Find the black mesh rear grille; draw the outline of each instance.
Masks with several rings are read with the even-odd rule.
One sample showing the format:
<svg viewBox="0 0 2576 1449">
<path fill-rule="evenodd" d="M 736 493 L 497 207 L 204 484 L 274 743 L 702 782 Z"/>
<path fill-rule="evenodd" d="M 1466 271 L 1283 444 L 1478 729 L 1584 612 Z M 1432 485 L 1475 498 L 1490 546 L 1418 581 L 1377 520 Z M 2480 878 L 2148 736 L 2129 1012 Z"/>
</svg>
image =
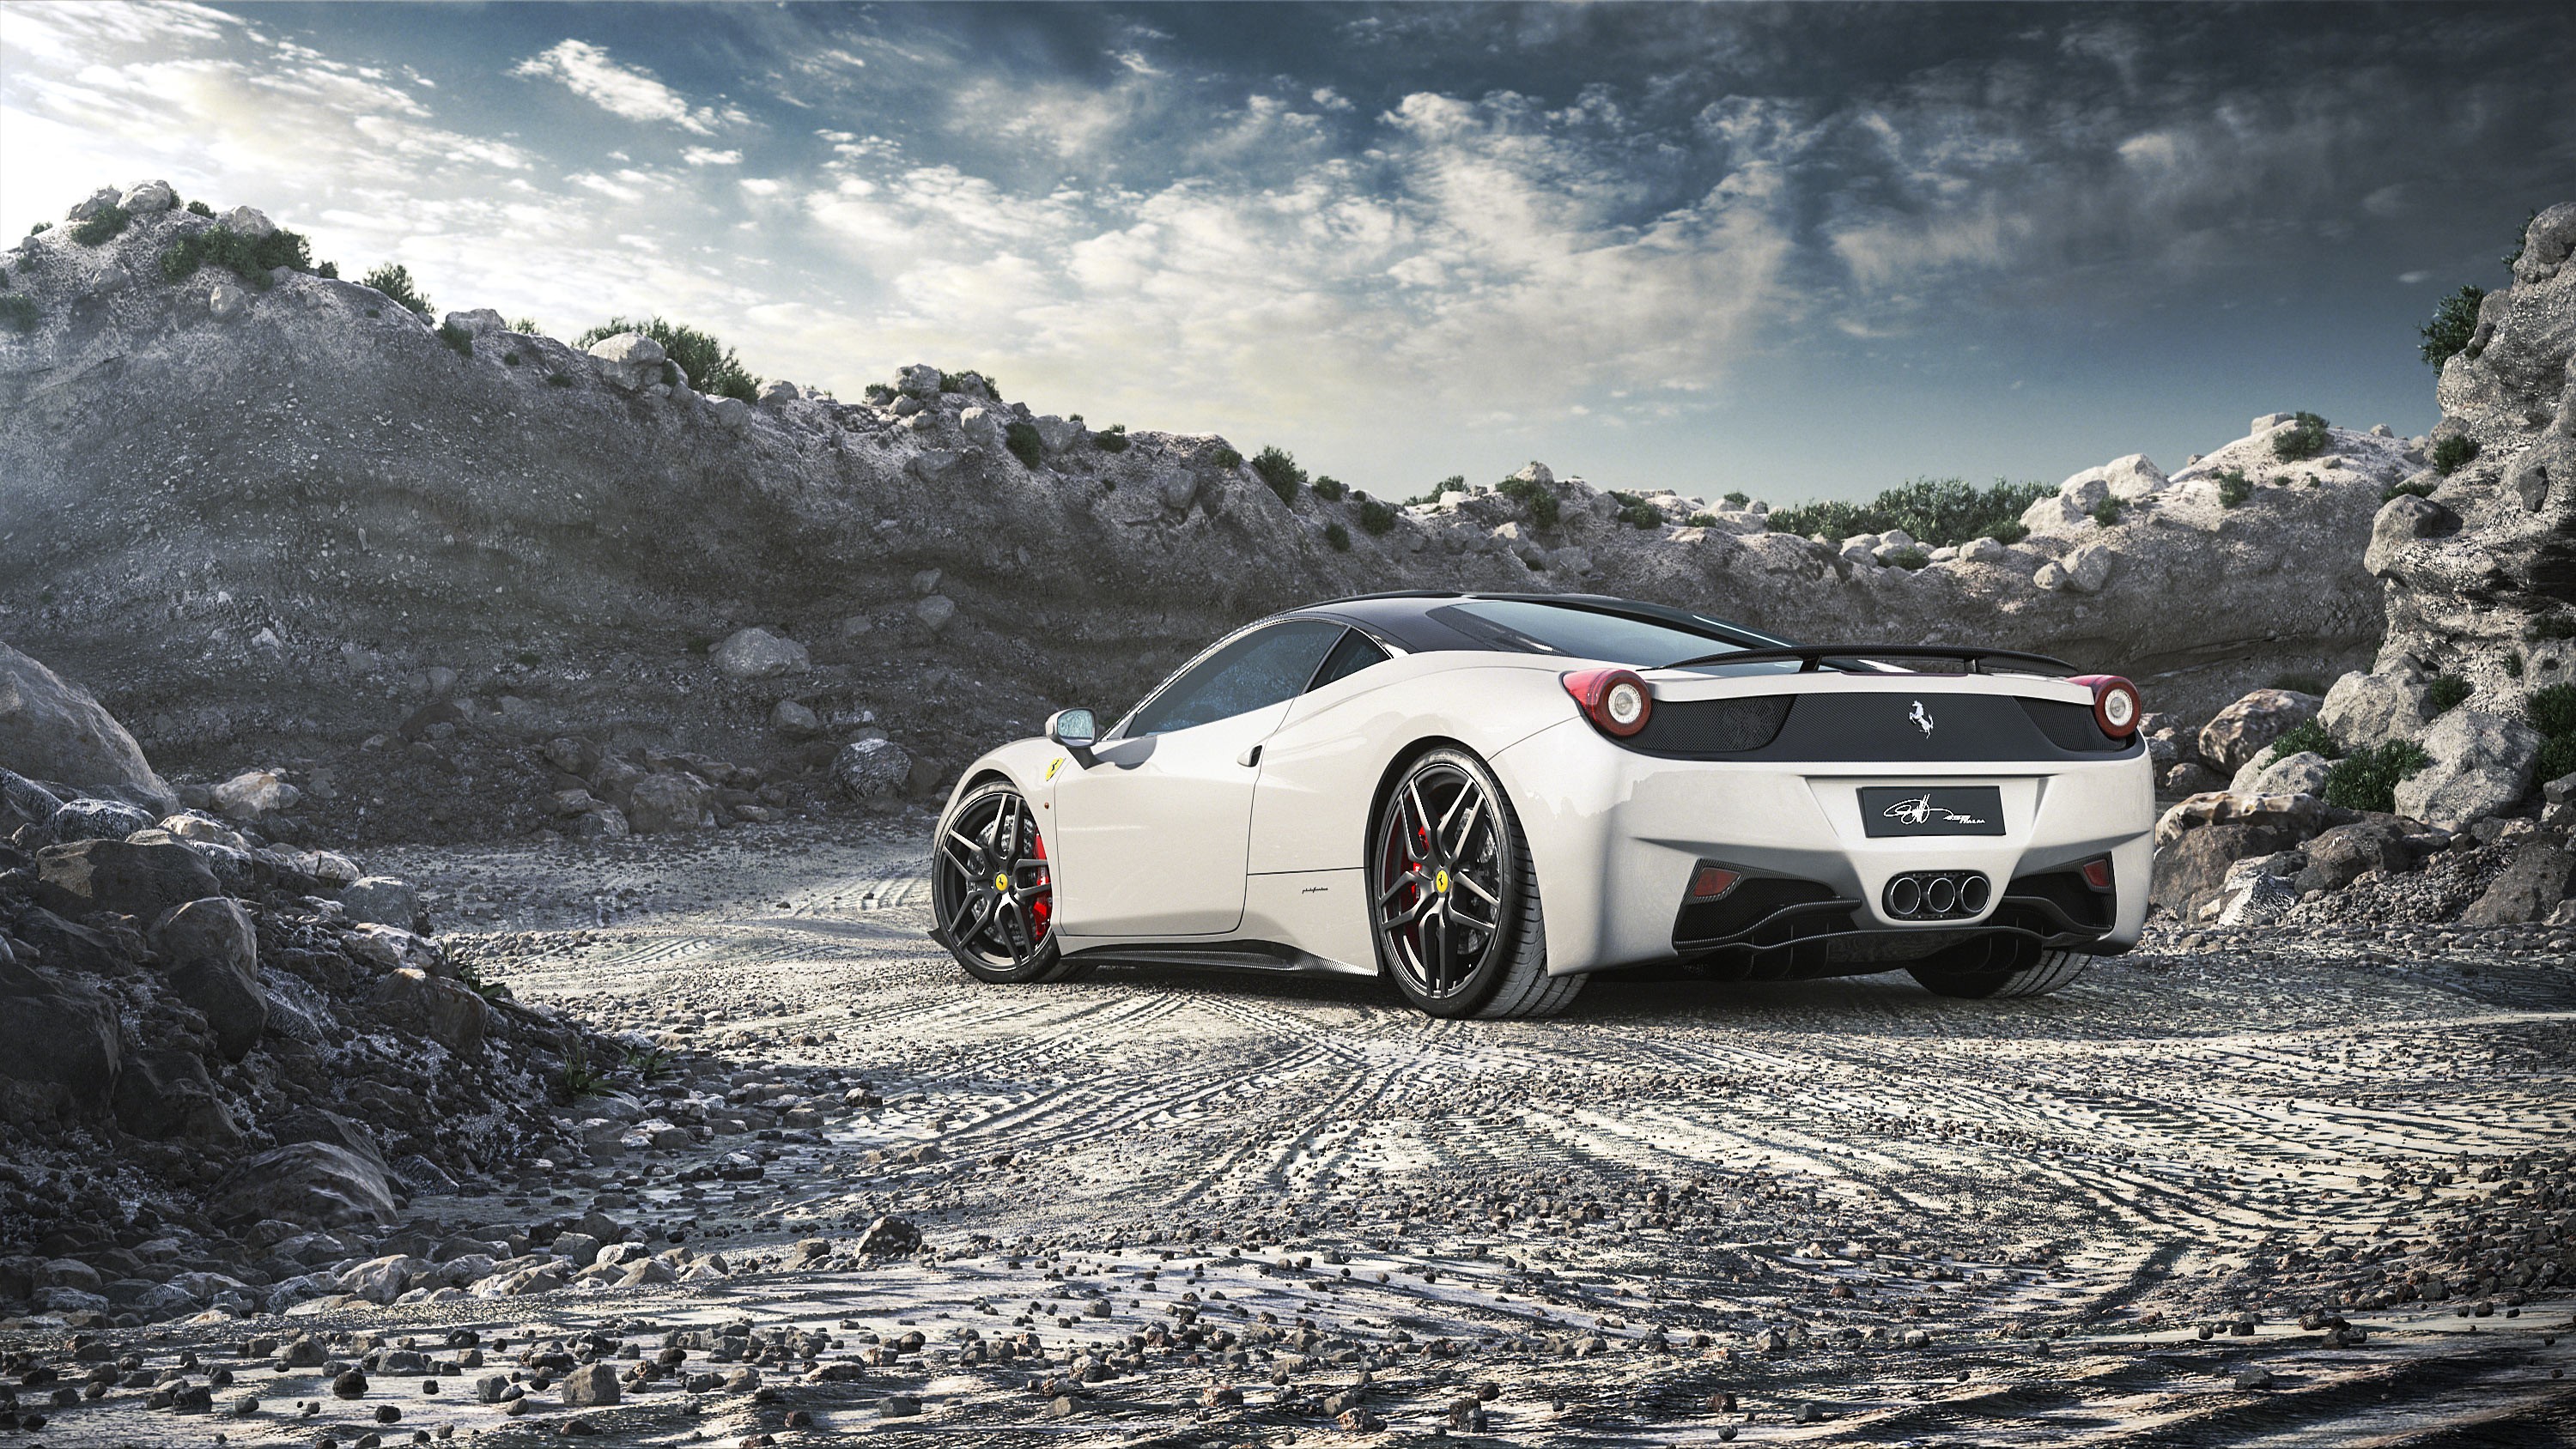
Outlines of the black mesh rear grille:
<svg viewBox="0 0 2576 1449">
<path fill-rule="evenodd" d="M 2063 914 L 2073 926 L 2084 929 L 2105 930 L 2111 927 L 2115 898 L 2111 893 L 2094 891 L 2075 869 L 2036 873 L 2015 877 L 2004 891 L 2005 898 L 2026 898 L 2045 902 Z"/>
<path fill-rule="evenodd" d="M 1677 916 L 1673 939 L 1677 945 L 1710 941 L 1738 935 L 1784 907 L 1833 900 L 1835 892 L 1820 882 L 1783 878 L 1744 878 L 1729 894 L 1714 900 L 1685 902 Z"/>
<path fill-rule="evenodd" d="M 1756 696 L 1706 700 L 1657 702 L 1644 728 L 1626 742 L 1630 747 L 1650 753 L 1687 758 L 1702 758 L 1761 749 L 1777 736 L 1792 704 L 1792 696 Z"/>
<path fill-rule="evenodd" d="M 2079 752 L 2111 752 L 2123 749 L 2126 743 L 2102 732 L 2091 705 L 2018 697 L 2018 702 L 2034 724 L 2060 749 Z"/>
</svg>

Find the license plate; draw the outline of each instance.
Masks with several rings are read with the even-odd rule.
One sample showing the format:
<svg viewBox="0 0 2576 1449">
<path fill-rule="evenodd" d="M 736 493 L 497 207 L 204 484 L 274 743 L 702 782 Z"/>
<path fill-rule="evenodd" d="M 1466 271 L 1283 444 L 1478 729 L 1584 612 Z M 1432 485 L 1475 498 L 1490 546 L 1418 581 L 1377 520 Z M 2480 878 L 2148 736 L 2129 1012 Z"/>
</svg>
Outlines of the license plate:
<svg viewBox="0 0 2576 1449">
<path fill-rule="evenodd" d="M 1955 786 L 1951 787 L 1865 787 L 1858 790 L 1865 834 L 1871 838 L 1974 835 L 1997 836 L 2006 834 L 2001 815 L 1999 786 Z"/>
</svg>

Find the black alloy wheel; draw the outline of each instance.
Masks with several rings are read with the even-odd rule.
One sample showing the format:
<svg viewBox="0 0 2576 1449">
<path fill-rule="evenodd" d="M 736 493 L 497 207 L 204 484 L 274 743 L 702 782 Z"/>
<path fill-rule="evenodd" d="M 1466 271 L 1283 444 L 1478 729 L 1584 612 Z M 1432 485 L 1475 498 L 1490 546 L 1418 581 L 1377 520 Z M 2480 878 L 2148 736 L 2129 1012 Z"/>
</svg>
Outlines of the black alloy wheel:
<svg viewBox="0 0 2576 1449">
<path fill-rule="evenodd" d="M 1384 812 L 1378 845 L 1374 921 L 1382 953 L 1409 997 L 1436 1015 L 1463 1014 L 1473 1006 L 1466 1000 L 1491 983 L 1491 967 L 1505 948 L 1522 886 L 1518 836 L 1489 777 L 1468 756 L 1440 750 L 1415 763 L 1397 783 Z"/>
<path fill-rule="evenodd" d="M 1007 783 L 994 782 L 969 793 L 940 825 L 933 857 L 933 905 L 940 937 L 967 971 L 984 981 L 1006 983 L 1057 980 L 1060 954 L 1052 928 L 1053 887 L 1044 839 L 1026 799 Z"/>
</svg>

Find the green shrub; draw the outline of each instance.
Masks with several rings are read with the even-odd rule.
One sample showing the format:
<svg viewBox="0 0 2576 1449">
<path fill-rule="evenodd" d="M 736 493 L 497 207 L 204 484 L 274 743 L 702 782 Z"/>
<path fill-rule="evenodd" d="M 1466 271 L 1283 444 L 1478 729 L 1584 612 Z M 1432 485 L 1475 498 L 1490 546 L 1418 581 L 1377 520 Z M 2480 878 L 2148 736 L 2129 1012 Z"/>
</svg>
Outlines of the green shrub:
<svg viewBox="0 0 2576 1449">
<path fill-rule="evenodd" d="M 1230 471 L 1240 467 L 1244 461 L 1241 455 L 1229 445 L 1218 449 L 1214 456 L 1214 461 L 1219 468 Z"/>
<path fill-rule="evenodd" d="M 382 293 L 387 299 L 415 313 L 426 316 L 433 310 L 431 301 L 417 290 L 407 268 L 399 264 L 383 264 L 373 269 L 361 279 L 361 284 Z"/>
<path fill-rule="evenodd" d="M 2576 772 L 2576 733 L 2556 735 L 2545 740 L 2536 758 L 2535 779 L 2545 783 Z"/>
<path fill-rule="evenodd" d="M 1684 527 L 1706 528 L 1716 526 L 1718 521 L 1713 514 L 1706 512 L 1697 512 L 1688 516 L 1684 522 Z"/>
<path fill-rule="evenodd" d="M 2545 737 L 2553 738 L 2576 734 L 2576 685 L 2560 683 L 2535 691 L 2526 703 L 2526 716 L 2531 725 Z"/>
<path fill-rule="evenodd" d="M 2340 808 L 2388 813 L 2395 809 L 2393 791 L 2399 783 L 2429 763 L 2429 757 L 2415 744 L 2402 740 L 2392 740 L 2337 762 L 2329 768 L 2323 787 L 2325 801 Z"/>
<path fill-rule="evenodd" d="M 2520 679 L 2523 675 L 2525 663 L 2522 653 L 2518 650 L 2510 650 L 2503 661 L 2504 671 L 2509 678 Z"/>
<path fill-rule="evenodd" d="M 1312 484 L 1313 490 L 1318 497 L 1328 501 L 1340 501 L 1348 491 L 1347 486 L 1329 475 L 1315 477 Z"/>
<path fill-rule="evenodd" d="M 1544 528 L 1556 525 L 1560 515 L 1560 502 L 1552 487 L 1531 479 L 1505 479 L 1495 487 L 1496 492 L 1515 501 L 1525 508 L 1535 526 Z"/>
<path fill-rule="evenodd" d="M 1920 547 L 1907 547 L 1890 552 L 1884 559 L 1885 565 L 1911 571 L 1916 571 L 1928 566 L 1931 561 L 1930 554 Z"/>
<path fill-rule="evenodd" d="M 746 402 L 756 401 L 760 380 L 741 366 L 733 350 L 707 332 L 655 316 L 642 321 L 619 317 L 585 331 L 573 345 L 585 349 L 605 338 L 627 332 L 640 332 L 662 345 L 668 359 L 683 369 L 695 390 L 710 396 L 731 397 Z"/>
<path fill-rule="evenodd" d="M 2429 681 L 2427 698 L 2434 717 L 2447 712 L 2469 699 L 2474 690 L 2468 681 L 2455 675 L 2442 674 Z"/>
<path fill-rule="evenodd" d="M 863 398 L 868 402 L 879 405 L 891 404 L 898 395 L 892 386 L 882 383 L 870 383 L 863 390 Z"/>
<path fill-rule="evenodd" d="M 2434 483 L 2409 479 L 2393 483 L 2383 490 L 2382 503 L 2391 501 L 2400 496 L 2427 497 L 2434 489 Z"/>
<path fill-rule="evenodd" d="M 164 280 L 176 283 L 195 273 L 202 266 L 211 265 L 225 269 L 256 290 L 271 286 L 271 269 L 282 266 L 297 272 L 316 273 L 306 237 L 282 228 L 254 239 L 220 225 L 180 237 L 162 252 L 159 263 Z"/>
<path fill-rule="evenodd" d="M 2330 760 L 2338 758 L 2342 753 L 2320 722 L 2313 719 L 2303 722 L 2276 739 L 2261 757 L 2261 765 L 2267 767 L 2281 760 L 2302 752 L 2314 752 Z"/>
<path fill-rule="evenodd" d="M 1727 504 L 1732 509 L 1739 511 L 1749 508 L 1752 501 L 1750 496 L 1740 491 L 1730 491 L 1722 496 L 1721 501 Z"/>
<path fill-rule="evenodd" d="M 19 333 L 31 332 L 39 321 L 41 309 L 34 300 L 23 293 L 13 292 L 0 296 L 0 323 Z"/>
<path fill-rule="evenodd" d="M 1116 424 L 1105 430 L 1091 435 L 1091 443 L 1099 451 L 1113 454 L 1122 453 L 1132 445 L 1124 424 Z"/>
<path fill-rule="evenodd" d="M 524 315 L 519 317 L 510 319 L 505 324 L 507 330 L 524 335 L 541 335 L 540 325 L 534 317 Z"/>
<path fill-rule="evenodd" d="M 123 233 L 130 223 L 131 214 L 120 206 L 110 205 L 86 220 L 77 223 L 69 234 L 74 242 L 87 246 L 97 246 Z"/>
<path fill-rule="evenodd" d="M 212 208 L 202 200 L 191 200 L 186 203 L 185 210 L 198 216 L 211 218 L 214 214 Z"/>
<path fill-rule="evenodd" d="M 2464 285 L 2456 292 L 2441 299 L 2431 320 L 2418 329 L 2421 340 L 2419 355 L 2425 363 L 2438 370 L 2453 356 L 2465 350 L 2474 334 L 2480 306 L 2486 293 L 2481 287 Z"/>
<path fill-rule="evenodd" d="M 1360 504 L 1358 515 L 1361 528 L 1373 536 L 1381 536 L 1392 530 L 1399 518 L 1399 513 L 1395 506 L 1376 499 L 1365 499 Z"/>
<path fill-rule="evenodd" d="M 2116 497 L 2107 495 L 2091 510 L 2091 517 L 2100 527 L 2107 528 L 2114 526 L 2120 521 L 2122 510 L 2122 501 Z"/>
<path fill-rule="evenodd" d="M 1291 454 L 1274 446 L 1266 446 L 1252 460 L 1252 469 L 1284 502 L 1293 502 L 1299 491 L 1307 482 L 1307 473 L 1295 461 Z"/>
<path fill-rule="evenodd" d="M 2294 423 L 2273 438 L 2272 445 L 2275 456 L 2284 461 L 2301 461 L 2315 458 L 2323 453 L 2329 440 L 2327 420 L 2318 415 L 2304 411 L 2294 414 Z"/>
<path fill-rule="evenodd" d="M 41 220 L 36 222 L 31 226 L 28 235 L 33 236 L 52 230 L 54 223 L 49 220 Z"/>
<path fill-rule="evenodd" d="M 1866 503 L 1823 501 L 1772 511 L 1767 525 L 1776 532 L 1837 539 L 1859 533 L 1883 533 L 1899 529 L 1931 547 L 1958 545 L 1983 535 L 2011 545 L 2028 535 L 2018 518 L 2036 500 L 2056 490 L 2042 482 L 2013 483 L 2001 479 L 1983 490 L 1960 479 L 1917 479 L 1883 492 Z"/>
<path fill-rule="evenodd" d="M 1422 494 L 1406 500 L 1407 506 L 1436 504 L 1442 493 L 1449 491 L 1464 491 L 1466 487 L 1464 475 L 1452 475 L 1431 486 Z"/>
<path fill-rule="evenodd" d="M 435 336 L 443 343 L 462 357 L 470 358 L 474 351 L 473 334 L 451 322 L 444 322 L 436 329 Z"/>
<path fill-rule="evenodd" d="M 1618 522 L 1640 529 L 1659 529 L 1665 520 L 1661 511 L 1638 496 L 1614 490 L 1605 494 L 1617 505 L 1614 517 Z"/>
<path fill-rule="evenodd" d="M 1352 542 L 1351 537 L 1346 527 L 1338 521 L 1327 523 L 1323 531 L 1324 537 L 1329 546 L 1340 553 L 1349 551 Z"/>
<path fill-rule="evenodd" d="M 1011 421 L 1005 428 L 1006 447 L 1027 469 L 1036 470 L 1042 465 L 1044 451 L 1042 439 L 1034 424 L 1026 421 Z"/>
<path fill-rule="evenodd" d="M 505 365 L 514 368 L 520 366 L 522 362 L 521 354 L 515 350 L 505 351 L 501 359 Z"/>
<path fill-rule="evenodd" d="M 2476 440 L 2467 436 L 2454 434 L 2441 439 L 2434 445 L 2431 462 L 2438 473 L 2447 476 L 2479 455 L 2480 447 Z"/>
</svg>

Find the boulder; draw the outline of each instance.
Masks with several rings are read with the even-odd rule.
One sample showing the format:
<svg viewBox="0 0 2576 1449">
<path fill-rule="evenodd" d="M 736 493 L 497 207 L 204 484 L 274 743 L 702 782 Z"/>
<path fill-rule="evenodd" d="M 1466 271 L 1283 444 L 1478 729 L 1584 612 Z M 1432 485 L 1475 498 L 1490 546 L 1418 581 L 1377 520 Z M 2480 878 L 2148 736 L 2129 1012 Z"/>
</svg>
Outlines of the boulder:
<svg viewBox="0 0 2576 1449">
<path fill-rule="evenodd" d="M 432 976 L 454 976 L 439 945 L 406 927 L 363 921 L 342 933 L 339 944 L 353 958 L 381 972 L 416 970 Z"/>
<path fill-rule="evenodd" d="M 158 828 L 181 841 L 220 844 L 232 850 L 246 852 L 250 849 L 247 839 L 239 832 L 210 815 L 198 811 L 190 810 L 167 816 L 158 822 Z"/>
<path fill-rule="evenodd" d="M 981 407 L 968 407 L 961 411 L 958 421 L 961 434 L 970 442 L 996 452 L 1005 447 L 1007 416 L 992 409 Z"/>
<path fill-rule="evenodd" d="M 184 1139 L 216 1146 L 235 1146 L 240 1140 L 238 1129 L 198 1055 L 178 1049 L 141 1052 L 124 1059 L 111 1100 L 120 1127 L 137 1136 L 158 1140 Z"/>
<path fill-rule="evenodd" d="M 2222 926 L 2250 926 L 2270 923 L 2298 899 L 2297 877 L 2307 864 L 2303 853 L 2295 850 L 2242 858 L 2229 865 L 2219 889 L 2197 906 L 2197 917 Z"/>
<path fill-rule="evenodd" d="M 238 235 L 253 239 L 265 238 L 276 230 L 275 223 L 263 212 L 248 205 L 234 207 L 220 216 L 220 223 Z"/>
<path fill-rule="evenodd" d="M 86 692 L 22 653 L 0 643 L 0 768 L 34 779 L 70 782 L 167 812 L 177 804 L 170 788 L 152 769 L 130 734 Z"/>
<path fill-rule="evenodd" d="M 72 922 L 40 907 L 28 909 L 13 926 L 17 938 L 40 954 L 42 964 L 56 971 L 76 971 L 104 975 L 117 973 L 136 965 L 137 954 L 121 939 Z"/>
<path fill-rule="evenodd" d="M 614 1405 L 619 1402 L 620 1388 L 616 1370 L 613 1364 L 606 1362 L 595 1362 L 576 1366 L 563 1377 L 560 1390 L 562 1402 L 568 1406 L 585 1407 Z"/>
<path fill-rule="evenodd" d="M 124 802 L 81 797 L 63 802 L 45 823 L 56 841 L 66 842 L 93 839 L 125 839 L 156 825 L 150 812 Z"/>
<path fill-rule="evenodd" d="M 247 311 L 251 301 L 250 294 L 243 288 L 222 282 L 213 287 L 207 298 L 208 313 L 215 320 L 221 322 L 235 320 Z"/>
<path fill-rule="evenodd" d="M 798 386 L 782 378 L 766 382 L 758 392 L 758 403 L 767 406 L 777 406 L 798 401 L 802 395 Z"/>
<path fill-rule="evenodd" d="M 2348 672 L 2337 681 L 2325 698 L 2318 719 L 2339 746 L 2358 752 L 2391 740 L 2413 740 L 2431 714 L 2427 684 L 2420 671 L 2403 664 L 2380 673 Z"/>
<path fill-rule="evenodd" d="M 2576 856 L 2567 849 L 2541 841 L 2526 841 L 2516 852 L 2505 870 L 2492 881 L 2486 891 L 2459 917 L 2462 925 L 2493 926 L 2545 920 L 2566 896 L 2576 875 Z"/>
<path fill-rule="evenodd" d="M 13 834 L 20 827 L 30 825 L 44 828 L 64 802 L 51 791 L 33 781 L 4 768 L 0 768 L 0 835 Z"/>
<path fill-rule="evenodd" d="M 712 827 L 717 823 L 713 809 L 715 789 L 695 774 L 663 770 L 646 776 L 631 787 L 626 815 L 629 827 L 637 833 L 655 833 Z"/>
<path fill-rule="evenodd" d="M 2276 854 L 2300 843 L 2307 835 L 2292 818 L 2284 818 L 2205 825 L 2181 834 L 2171 845 L 2160 845 L 2154 855 L 2151 901 L 2185 920 L 2199 920 L 2204 905 L 2227 894 L 2228 872 L 2242 859 Z"/>
<path fill-rule="evenodd" d="M 2394 817 L 2381 815 L 2330 828 L 2307 842 L 2301 849 L 2306 861 L 2295 882 L 2302 892 L 2341 890 L 2367 871 L 2393 874 L 2410 868 L 2413 856 L 2405 826 Z"/>
<path fill-rule="evenodd" d="M 2542 740 L 2538 732 L 2520 721 L 2462 706 L 2447 712 L 2428 725 L 2417 742 L 2430 758 L 2428 764 L 2395 787 L 2395 805 L 2400 814 L 2448 829 L 2458 829 L 2515 805 L 2527 793 Z"/>
<path fill-rule="evenodd" d="M 954 620 L 958 611 L 955 602 L 945 595 L 934 593 L 918 600 L 912 610 L 914 617 L 927 629 L 934 634 L 941 632 Z"/>
<path fill-rule="evenodd" d="M 453 311 L 447 313 L 442 323 L 445 327 L 459 331 L 476 338 L 508 331 L 508 324 L 497 310 L 488 308 Z"/>
<path fill-rule="evenodd" d="M 220 1223 L 244 1224 L 273 1219 L 303 1226 L 330 1229 L 392 1222 L 396 1214 L 392 1187 L 382 1166 L 334 1144 L 309 1141 L 290 1144 L 261 1154 L 242 1164 L 219 1192 L 209 1210 Z"/>
<path fill-rule="evenodd" d="M 119 206 L 130 213 L 145 214 L 168 211 L 179 204 L 175 190 L 167 181 L 156 180 L 142 183 L 127 190 L 118 202 Z"/>
<path fill-rule="evenodd" d="M 149 923 L 180 904 L 220 894 L 217 880 L 195 850 L 180 842 L 136 845 L 123 840 L 91 839 L 46 847 L 37 854 L 39 877 L 36 892 L 39 903 L 60 914 L 74 916 L 94 911 L 111 911 L 135 916 Z"/>
<path fill-rule="evenodd" d="M 2458 532 L 2462 520 L 2450 509 L 2427 498 L 2406 494 L 2387 501 L 2374 518 L 2370 542 L 2364 556 L 2364 568 L 2374 576 L 2387 576 L 2397 573 L 2405 550 L 2422 539 L 2445 537 Z"/>
<path fill-rule="evenodd" d="M 391 876 L 366 876 L 341 889 L 336 897 L 353 923 L 375 924 L 407 931 L 417 931 L 423 924 L 423 914 L 417 889 L 409 882 Z"/>
<path fill-rule="evenodd" d="M 2324 783 L 2331 763 L 2322 755 L 2311 751 L 2300 751 L 2264 766 L 2261 753 L 2241 768 L 2228 788 L 2231 794 L 2260 796 L 2269 795 L 2301 795 L 2322 796 Z"/>
<path fill-rule="evenodd" d="M 772 728 L 781 734 L 793 739 L 809 739 L 823 733 L 823 723 L 812 709 L 793 699 L 780 699 L 774 706 L 770 720 Z"/>
<path fill-rule="evenodd" d="M 832 763 L 832 777 L 852 798 L 863 799 L 901 795 L 911 772 L 911 758 L 901 747 L 886 739 L 867 739 L 853 742 L 843 747 Z"/>
<path fill-rule="evenodd" d="M 214 786 L 211 793 L 214 808 L 228 819 L 249 822 L 271 813 L 290 809 L 300 801 L 302 792 L 274 772 L 255 770 L 243 772 Z"/>
<path fill-rule="evenodd" d="M 2280 689 L 2260 689 L 2244 696 L 2220 711 L 2198 734 L 2199 754 L 2216 768 L 2232 773 L 2260 755 L 2275 739 L 2318 715 L 2323 701 L 2317 696 Z"/>
<path fill-rule="evenodd" d="M 727 637 L 713 652 L 714 664 L 726 677 L 737 680 L 758 680 L 805 672 L 810 666 L 808 651 L 802 644 L 758 628 L 745 628 Z"/>
<path fill-rule="evenodd" d="M 65 1115 L 95 1115 L 108 1107 L 123 1058 L 116 1003 L 73 977 L 19 963 L 5 945 L 0 945 L 0 1120 L 24 1122 Z"/>
<path fill-rule="evenodd" d="M 648 335 L 631 331 L 612 335 L 589 346 L 588 353 L 596 362 L 603 377 L 613 385 L 629 391 L 637 391 L 661 382 L 668 359 L 663 346 Z"/>
<path fill-rule="evenodd" d="M 895 378 L 895 390 L 902 394 L 925 401 L 934 400 L 940 395 L 943 374 L 939 368 L 928 364 L 911 364 L 900 369 Z"/>
<path fill-rule="evenodd" d="M 156 928 L 154 941 L 159 967 L 171 991 L 205 1016 L 224 1057 L 237 1062 L 251 1050 L 268 1024 L 268 1000 L 259 978 L 256 930 L 247 912 L 233 899 L 215 896 L 184 903 Z"/>
<path fill-rule="evenodd" d="M 1085 429 L 1082 424 L 1054 415 L 1039 415 L 1030 420 L 1038 433 L 1042 447 L 1047 454 L 1059 454 L 1074 446 L 1084 435 Z"/>
<path fill-rule="evenodd" d="M 384 1018 L 396 1027 L 432 1039 L 456 1055 L 470 1055 L 481 1048 L 489 1027 L 490 1008 L 480 995 L 456 980 L 431 975 L 416 968 L 405 968 L 388 973 L 379 981 L 373 1003 Z"/>
</svg>

